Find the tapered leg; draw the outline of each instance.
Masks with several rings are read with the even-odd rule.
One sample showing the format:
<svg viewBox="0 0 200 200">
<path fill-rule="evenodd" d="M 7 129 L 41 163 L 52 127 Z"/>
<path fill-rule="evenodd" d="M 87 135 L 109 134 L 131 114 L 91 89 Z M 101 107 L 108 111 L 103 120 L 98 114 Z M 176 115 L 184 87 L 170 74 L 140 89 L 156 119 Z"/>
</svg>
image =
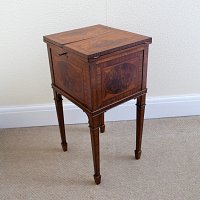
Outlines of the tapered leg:
<svg viewBox="0 0 200 200">
<path fill-rule="evenodd" d="M 103 133 L 105 132 L 105 128 L 104 119 L 104 114 L 103 112 L 100 116 L 100 132 Z"/>
<path fill-rule="evenodd" d="M 144 96 L 141 96 L 137 98 L 137 102 L 136 107 L 137 105 L 137 111 L 135 112 L 137 112 L 136 116 L 137 114 L 136 125 L 136 144 L 135 157 L 136 159 L 140 159 L 141 153 L 142 134 L 143 130 L 144 115 L 145 107 L 145 103 L 146 95 L 142 95 Z"/>
<path fill-rule="evenodd" d="M 94 172 L 94 178 L 95 182 L 97 185 L 100 184 L 101 180 L 100 169 L 100 158 L 99 141 L 99 122 L 100 124 L 99 118 L 100 120 L 99 116 L 94 116 L 96 117 L 90 116 L 89 117 L 89 123 L 91 139 L 92 152 L 93 156 Z"/>
<path fill-rule="evenodd" d="M 59 94 L 54 90 L 54 98 L 56 107 L 57 115 L 59 126 L 61 138 L 61 144 L 63 151 L 67 151 L 67 145 L 65 133 L 64 118 L 63 111 L 62 100 L 62 96 Z"/>
</svg>

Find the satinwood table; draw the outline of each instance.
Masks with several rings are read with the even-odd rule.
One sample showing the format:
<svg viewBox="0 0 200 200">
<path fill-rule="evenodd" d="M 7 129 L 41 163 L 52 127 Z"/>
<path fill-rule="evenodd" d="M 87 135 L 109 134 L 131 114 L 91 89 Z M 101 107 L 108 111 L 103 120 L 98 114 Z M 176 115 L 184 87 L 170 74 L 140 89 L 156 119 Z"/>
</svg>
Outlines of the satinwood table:
<svg viewBox="0 0 200 200">
<path fill-rule="evenodd" d="M 67 151 L 67 145 L 65 133 L 63 110 L 62 101 L 62 96 L 64 96 L 83 110 L 88 115 L 94 166 L 94 179 L 96 184 L 101 183 L 100 166 L 99 132 L 105 132 L 104 116 L 104 112 L 114 107 L 131 99 L 137 99 L 136 128 L 136 143 L 135 158 L 139 159 L 141 155 L 141 146 L 143 127 L 145 105 L 145 101 L 147 90 L 146 86 L 147 74 L 148 46 L 153 40 L 149 37 L 101 25 L 96 25 L 59 33 L 48 35 L 43 38 L 47 45 L 54 97 L 59 125 L 61 138 L 61 143 L 63 151 Z"/>
</svg>

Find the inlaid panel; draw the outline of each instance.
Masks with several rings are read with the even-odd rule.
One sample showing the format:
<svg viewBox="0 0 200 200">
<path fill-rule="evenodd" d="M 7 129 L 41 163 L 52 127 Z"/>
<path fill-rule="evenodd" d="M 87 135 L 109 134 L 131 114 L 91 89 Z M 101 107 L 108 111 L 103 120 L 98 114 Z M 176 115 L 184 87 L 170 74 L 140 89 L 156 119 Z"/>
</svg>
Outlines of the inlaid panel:
<svg viewBox="0 0 200 200">
<path fill-rule="evenodd" d="M 103 88 L 106 88 L 102 91 L 104 91 L 104 97 L 115 94 L 118 94 L 127 90 L 128 89 L 134 88 L 135 85 L 132 83 L 135 81 L 133 80 L 137 78 L 137 71 L 135 65 L 130 63 L 131 62 L 128 62 L 108 68 L 105 71 L 104 69 L 103 80 Z"/>
<path fill-rule="evenodd" d="M 83 80 L 83 72 L 82 68 L 73 64 L 69 62 L 68 61 L 67 55 L 62 55 L 61 57 L 55 49 L 52 54 L 53 56 L 53 71 L 55 79 L 55 85 L 57 86 L 74 97 L 82 100 L 83 102 L 84 100 L 84 92 L 83 85 L 84 87 Z"/>
<path fill-rule="evenodd" d="M 106 62 L 101 65 L 101 88 L 102 102 L 103 104 L 110 103 L 114 100 L 126 97 L 127 96 L 137 92 L 141 90 L 142 74 L 142 52 L 140 53 L 132 54 L 121 57 L 119 59 L 115 59 L 114 61 L 111 60 Z"/>
</svg>

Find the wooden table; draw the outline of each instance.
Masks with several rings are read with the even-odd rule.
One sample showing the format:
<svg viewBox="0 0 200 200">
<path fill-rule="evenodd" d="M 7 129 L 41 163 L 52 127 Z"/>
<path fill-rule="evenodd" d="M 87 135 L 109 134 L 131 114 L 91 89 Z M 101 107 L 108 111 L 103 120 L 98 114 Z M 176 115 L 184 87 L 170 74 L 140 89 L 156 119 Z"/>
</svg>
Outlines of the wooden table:
<svg viewBox="0 0 200 200">
<path fill-rule="evenodd" d="M 59 125 L 63 151 L 67 151 L 67 144 L 66 140 L 64 122 L 62 100 L 62 96 L 67 98 L 83 110 L 88 115 L 93 156 L 94 170 L 94 179 L 96 184 L 101 183 L 100 166 L 99 135 L 99 129 L 102 134 L 105 130 L 104 117 L 104 112 L 114 107 L 131 99 L 137 98 L 136 143 L 135 158 L 139 159 L 141 155 L 141 146 L 145 105 L 145 99 L 147 91 L 146 85 L 147 73 L 148 47 L 152 40 L 151 38 L 133 33 L 105 26 L 101 25 L 87 27 L 78 29 L 44 36 L 44 40 L 47 44 L 54 97 Z"/>
</svg>

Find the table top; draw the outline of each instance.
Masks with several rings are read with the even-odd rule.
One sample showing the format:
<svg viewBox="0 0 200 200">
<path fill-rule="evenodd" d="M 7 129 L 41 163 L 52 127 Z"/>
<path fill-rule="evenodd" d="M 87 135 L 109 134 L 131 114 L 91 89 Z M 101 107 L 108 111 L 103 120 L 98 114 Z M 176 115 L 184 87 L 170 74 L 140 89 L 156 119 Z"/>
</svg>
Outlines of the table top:
<svg viewBox="0 0 200 200">
<path fill-rule="evenodd" d="M 152 38 L 134 33 L 102 25 L 96 25 L 73 30 L 54 34 L 50 35 L 44 36 L 44 40 L 45 42 L 53 44 L 62 48 L 68 52 L 73 52 L 83 57 L 91 58 L 107 54 L 116 51 L 143 44 L 152 42 Z"/>
</svg>

